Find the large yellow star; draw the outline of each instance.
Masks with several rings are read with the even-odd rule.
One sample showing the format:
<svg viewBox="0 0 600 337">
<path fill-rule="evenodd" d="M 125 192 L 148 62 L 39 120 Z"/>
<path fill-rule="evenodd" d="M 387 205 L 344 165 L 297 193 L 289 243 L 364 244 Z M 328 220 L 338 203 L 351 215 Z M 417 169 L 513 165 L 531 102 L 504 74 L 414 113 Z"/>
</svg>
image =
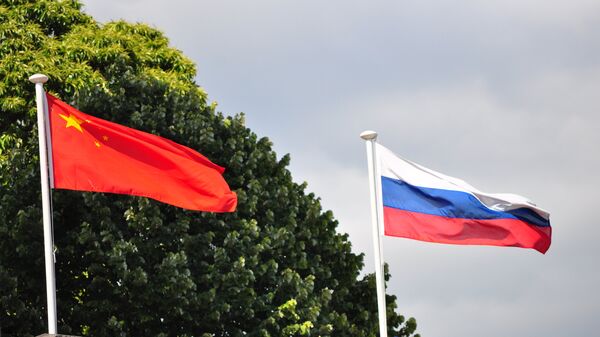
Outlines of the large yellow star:
<svg viewBox="0 0 600 337">
<path fill-rule="evenodd" d="M 64 119 L 67 123 L 65 127 L 67 128 L 69 127 L 73 127 L 79 131 L 79 132 L 83 133 L 83 129 L 82 131 L 81 125 L 84 121 L 81 120 L 72 114 L 71 113 L 68 117 L 64 115 L 60 114 L 59 115 L 60 117 Z"/>
</svg>

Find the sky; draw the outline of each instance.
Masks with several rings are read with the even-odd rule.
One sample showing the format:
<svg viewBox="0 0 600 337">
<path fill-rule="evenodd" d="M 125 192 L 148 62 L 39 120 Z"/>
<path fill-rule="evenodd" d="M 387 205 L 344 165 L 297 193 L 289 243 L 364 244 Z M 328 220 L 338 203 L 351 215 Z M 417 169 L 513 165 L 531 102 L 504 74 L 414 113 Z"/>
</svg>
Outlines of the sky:
<svg viewBox="0 0 600 337">
<path fill-rule="evenodd" d="M 339 230 L 349 234 L 355 253 L 365 253 L 365 272 L 373 272 L 369 194 L 365 145 L 358 135 L 367 128 L 379 132 L 379 142 L 400 155 L 435 170 L 464 179 L 484 192 L 522 194 L 550 212 L 554 240 L 546 256 L 529 249 L 434 244 L 389 237 L 383 239 L 384 258 L 393 274 L 387 290 L 398 297 L 399 313 L 416 318 L 422 337 L 593 336 L 600 332 L 600 266 L 599 226 L 595 220 L 596 195 L 600 179 L 600 0 L 547 1 L 529 0 L 450 1 L 446 0 L 327 0 L 225 0 L 217 1 L 195 0 L 84 0 L 84 10 L 102 23 L 118 19 L 146 23 L 164 32 L 173 46 L 197 63 L 197 82 L 225 114 L 246 113 L 247 126 L 260 136 L 270 137 L 279 156 L 290 153 L 294 181 L 308 183 L 308 190 L 320 196 L 325 209 L 331 209 L 340 223 Z"/>
</svg>

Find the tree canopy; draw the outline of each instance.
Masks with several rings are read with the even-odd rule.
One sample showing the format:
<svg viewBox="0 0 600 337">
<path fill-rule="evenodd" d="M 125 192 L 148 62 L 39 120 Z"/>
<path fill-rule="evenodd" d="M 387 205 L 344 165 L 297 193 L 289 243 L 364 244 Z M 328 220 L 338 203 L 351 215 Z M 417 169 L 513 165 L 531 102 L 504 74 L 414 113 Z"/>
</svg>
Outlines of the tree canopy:
<svg viewBox="0 0 600 337">
<path fill-rule="evenodd" d="M 133 24 L 121 21 L 99 24 L 82 11 L 78 1 L 0 0 L 0 332 L 8 336 L 33 336 L 46 331 L 46 307 L 38 149 L 34 90 L 27 78 L 36 72 L 49 75 L 46 90 L 86 113 L 165 137 L 197 150 L 226 169 L 225 177 L 240 201 L 236 213 L 224 214 L 188 211 L 140 197 L 55 190 L 53 196 L 54 237 L 56 248 L 57 301 L 60 333 L 89 336 L 375 336 L 378 329 L 374 276 L 360 277 L 364 257 L 353 253 L 347 235 L 336 232 L 337 222 L 330 211 L 322 210 L 318 197 L 306 191 L 306 184 L 295 183 L 287 167 L 290 159 L 288 154 L 278 159 L 268 138 L 258 136 L 244 125 L 244 115 L 224 116 L 208 101 L 206 93 L 195 82 L 195 64 L 174 48 L 160 31 L 143 24 Z M 417 323 L 396 313 L 395 296 L 386 296 L 390 336 L 413 336 Z"/>
</svg>

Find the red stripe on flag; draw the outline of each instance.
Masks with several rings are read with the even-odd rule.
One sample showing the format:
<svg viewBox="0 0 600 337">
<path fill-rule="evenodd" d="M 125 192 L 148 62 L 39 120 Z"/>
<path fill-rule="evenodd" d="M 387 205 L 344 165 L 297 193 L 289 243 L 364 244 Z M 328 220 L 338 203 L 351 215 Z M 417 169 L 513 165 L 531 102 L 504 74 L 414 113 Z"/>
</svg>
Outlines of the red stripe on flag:
<svg viewBox="0 0 600 337">
<path fill-rule="evenodd" d="M 430 242 L 465 245 L 476 245 L 509 246 L 527 248 L 532 248 L 542 253 L 548 250 L 551 240 L 551 227 L 532 226 L 522 221 L 514 219 L 497 219 L 487 220 L 456 218 L 452 218 L 406 211 L 384 206 L 384 219 L 385 235 L 390 236 L 401 237 Z"/>
</svg>

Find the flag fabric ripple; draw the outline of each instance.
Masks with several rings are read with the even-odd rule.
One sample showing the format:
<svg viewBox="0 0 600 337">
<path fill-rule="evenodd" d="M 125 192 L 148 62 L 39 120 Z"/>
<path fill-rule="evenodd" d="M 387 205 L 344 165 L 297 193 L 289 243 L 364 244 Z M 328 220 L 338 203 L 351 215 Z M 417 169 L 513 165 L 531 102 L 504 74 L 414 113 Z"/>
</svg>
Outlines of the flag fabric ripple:
<svg viewBox="0 0 600 337">
<path fill-rule="evenodd" d="M 450 244 L 508 246 L 531 248 L 543 253 L 547 251 L 551 242 L 551 229 L 548 213 L 521 196 L 513 194 L 491 194 L 481 192 L 462 180 L 445 175 L 399 157 L 383 146 L 377 144 L 377 153 L 380 165 L 385 235 L 408 238 L 424 241 Z"/>
<path fill-rule="evenodd" d="M 237 204 L 237 195 L 232 192 L 222 176 L 224 169 L 194 150 L 164 138 L 94 117 L 79 111 L 47 93 L 47 99 L 51 133 L 51 150 L 54 188 L 85 191 L 104 192 L 142 196 L 187 209 L 216 212 L 233 212 Z"/>
</svg>

